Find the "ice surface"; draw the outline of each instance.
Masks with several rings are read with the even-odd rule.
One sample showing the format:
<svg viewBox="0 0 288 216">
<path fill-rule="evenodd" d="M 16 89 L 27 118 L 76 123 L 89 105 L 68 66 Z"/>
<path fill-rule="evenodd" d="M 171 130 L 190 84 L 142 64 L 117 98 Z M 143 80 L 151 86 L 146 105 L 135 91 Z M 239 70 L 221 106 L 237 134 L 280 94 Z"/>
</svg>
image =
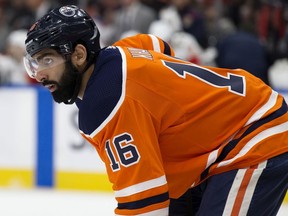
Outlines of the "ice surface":
<svg viewBox="0 0 288 216">
<path fill-rule="evenodd" d="M 28 190 L 8 189 L 0 188 L 0 215 L 3 216 L 64 216 L 113 216 L 116 203 L 112 193 L 68 191 L 63 191 L 47 189 Z M 288 216 L 288 204 L 284 204 L 281 208 L 277 216 Z"/>
</svg>

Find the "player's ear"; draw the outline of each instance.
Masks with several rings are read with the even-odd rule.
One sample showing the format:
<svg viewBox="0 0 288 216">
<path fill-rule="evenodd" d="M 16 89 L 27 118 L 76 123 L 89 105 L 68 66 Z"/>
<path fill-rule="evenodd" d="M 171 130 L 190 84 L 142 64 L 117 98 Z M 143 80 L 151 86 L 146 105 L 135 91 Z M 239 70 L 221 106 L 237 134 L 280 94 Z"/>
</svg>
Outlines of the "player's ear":
<svg viewBox="0 0 288 216">
<path fill-rule="evenodd" d="M 81 44 L 77 44 L 71 57 L 71 60 L 72 62 L 78 69 L 84 67 L 86 63 L 87 54 L 87 50 L 86 50 L 85 46 L 84 46 Z"/>
</svg>

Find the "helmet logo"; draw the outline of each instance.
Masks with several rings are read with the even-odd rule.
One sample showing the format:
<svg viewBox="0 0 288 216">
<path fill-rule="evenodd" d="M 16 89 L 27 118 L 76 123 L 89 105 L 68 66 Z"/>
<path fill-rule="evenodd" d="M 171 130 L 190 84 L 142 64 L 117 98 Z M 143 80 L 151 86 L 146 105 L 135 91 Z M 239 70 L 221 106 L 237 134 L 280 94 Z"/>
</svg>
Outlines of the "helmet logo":
<svg viewBox="0 0 288 216">
<path fill-rule="evenodd" d="M 59 11 L 61 14 L 67 17 L 71 17 L 75 15 L 77 8 L 69 6 L 64 6 L 60 8 Z"/>
</svg>

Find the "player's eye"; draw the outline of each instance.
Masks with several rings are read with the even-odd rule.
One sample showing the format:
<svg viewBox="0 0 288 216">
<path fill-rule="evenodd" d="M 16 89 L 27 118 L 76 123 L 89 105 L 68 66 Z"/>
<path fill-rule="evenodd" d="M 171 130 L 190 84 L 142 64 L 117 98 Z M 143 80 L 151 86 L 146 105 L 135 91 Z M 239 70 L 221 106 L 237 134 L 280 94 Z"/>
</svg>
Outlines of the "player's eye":
<svg viewBox="0 0 288 216">
<path fill-rule="evenodd" d="M 43 66 L 48 67 L 52 65 L 53 63 L 53 59 L 51 57 L 45 56 L 47 57 L 42 58 L 40 62 L 38 63 L 41 64 Z"/>
</svg>

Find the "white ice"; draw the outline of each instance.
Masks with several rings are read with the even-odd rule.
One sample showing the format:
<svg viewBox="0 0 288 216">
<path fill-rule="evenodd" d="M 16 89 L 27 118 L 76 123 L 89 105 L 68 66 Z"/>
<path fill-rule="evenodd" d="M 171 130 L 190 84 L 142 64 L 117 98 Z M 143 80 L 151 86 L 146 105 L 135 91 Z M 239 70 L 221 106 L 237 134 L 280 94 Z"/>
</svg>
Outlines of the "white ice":
<svg viewBox="0 0 288 216">
<path fill-rule="evenodd" d="M 0 216 L 113 216 L 116 203 L 112 193 L 68 191 L 63 191 L 47 189 L 28 190 L 8 189 L 0 188 Z M 277 216 L 288 216 L 288 203 L 282 206 Z"/>
</svg>

